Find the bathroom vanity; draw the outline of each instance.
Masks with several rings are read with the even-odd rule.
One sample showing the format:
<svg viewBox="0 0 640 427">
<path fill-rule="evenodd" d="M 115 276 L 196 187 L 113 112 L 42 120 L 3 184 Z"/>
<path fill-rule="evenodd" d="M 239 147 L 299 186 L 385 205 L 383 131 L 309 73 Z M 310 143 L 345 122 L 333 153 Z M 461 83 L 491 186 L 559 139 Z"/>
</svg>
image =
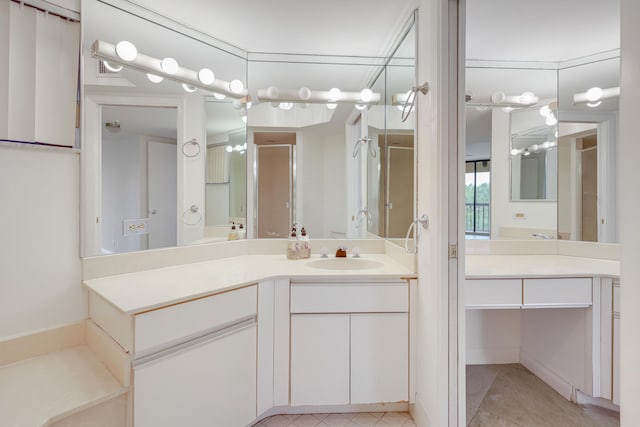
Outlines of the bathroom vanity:
<svg viewBox="0 0 640 427">
<path fill-rule="evenodd" d="M 467 272 L 465 284 L 466 342 L 467 364 L 488 364 L 521 363 L 566 398 L 575 401 L 582 401 L 591 397 L 607 399 L 618 405 L 619 360 L 617 342 L 619 336 L 616 326 L 620 316 L 616 314 L 616 300 L 619 289 L 619 262 L 611 259 L 563 254 L 559 252 L 533 255 L 475 254 L 466 256 Z"/>
<path fill-rule="evenodd" d="M 258 419 L 278 413 L 377 410 L 407 410 L 409 402 L 409 376 L 410 284 L 411 270 L 383 254 L 366 254 L 361 260 L 350 258 L 338 266 L 335 259 L 323 260 L 315 256 L 310 260 L 287 261 L 284 255 L 244 255 L 210 261 L 84 280 L 90 296 L 90 319 L 107 332 L 130 357 L 133 389 L 130 396 L 133 426 L 191 425 L 250 425 Z"/>
</svg>

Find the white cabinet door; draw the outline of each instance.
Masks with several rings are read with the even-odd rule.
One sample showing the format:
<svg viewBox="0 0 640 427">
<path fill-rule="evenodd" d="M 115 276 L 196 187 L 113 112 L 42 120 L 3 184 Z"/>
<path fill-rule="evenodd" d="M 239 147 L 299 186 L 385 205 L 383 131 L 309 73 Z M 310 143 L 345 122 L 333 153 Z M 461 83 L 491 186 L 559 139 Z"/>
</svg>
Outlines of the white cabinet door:
<svg viewBox="0 0 640 427">
<path fill-rule="evenodd" d="M 524 279 L 523 284 L 523 308 L 544 308 L 567 307 L 587 307 L 592 305 L 592 278 L 556 278 L 552 279 L 546 278 L 544 279 Z"/>
<path fill-rule="evenodd" d="M 352 314 L 351 319 L 351 404 L 408 401 L 408 313 L 397 313 L 389 314 Z"/>
<path fill-rule="evenodd" d="M 474 308 L 484 309 L 491 308 L 520 308 L 522 304 L 522 279 L 500 279 L 482 280 L 474 279 L 465 281 L 464 293 L 465 307 L 469 309 Z"/>
<path fill-rule="evenodd" d="M 134 427 L 163 427 L 188 426 L 192 427 L 231 426 L 248 426 L 256 417 L 256 325 L 251 325 L 185 348 L 157 359 L 149 361 L 134 368 Z"/>
<path fill-rule="evenodd" d="M 308 405 L 345 405 L 349 403 L 349 366 L 350 330 L 349 326 L 350 314 L 302 314 L 291 316 L 291 406 Z"/>
</svg>

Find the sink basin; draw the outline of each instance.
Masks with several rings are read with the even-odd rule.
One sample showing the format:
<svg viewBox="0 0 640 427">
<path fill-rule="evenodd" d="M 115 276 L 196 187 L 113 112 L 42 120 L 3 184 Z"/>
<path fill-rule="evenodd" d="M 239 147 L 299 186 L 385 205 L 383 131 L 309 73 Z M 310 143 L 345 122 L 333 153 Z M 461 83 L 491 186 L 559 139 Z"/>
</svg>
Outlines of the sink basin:
<svg viewBox="0 0 640 427">
<path fill-rule="evenodd" d="M 330 270 L 362 270 L 378 268 L 384 265 L 382 262 L 357 258 L 334 258 L 330 259 L 321 259 L 312 261 L 306 264 L 312 268 Z"/>
</svg>

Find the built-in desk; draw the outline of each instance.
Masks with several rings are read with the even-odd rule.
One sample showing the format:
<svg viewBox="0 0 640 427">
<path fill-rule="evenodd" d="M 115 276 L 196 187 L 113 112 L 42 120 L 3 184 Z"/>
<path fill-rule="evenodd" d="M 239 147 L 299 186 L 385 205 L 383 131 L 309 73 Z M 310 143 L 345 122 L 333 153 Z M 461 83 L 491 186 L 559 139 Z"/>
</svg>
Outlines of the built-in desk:
<svg viewBox="0 0 640 427">
<path fill-rule="evenodd" d="M 615 331 L 613 327 L 613 280 L 619 276 L 619 261 L 561 255 L 502 255 L 467 255 L 464 297 L 466 312 L 466 346 L 467 364 L 521 363 L 568 399 L 576 400 L 579 393 L 611 400 L 618 395 L 615 390 L 617 383 L 611 374 L 617 365 L 614 353 Z"/>
</svg>

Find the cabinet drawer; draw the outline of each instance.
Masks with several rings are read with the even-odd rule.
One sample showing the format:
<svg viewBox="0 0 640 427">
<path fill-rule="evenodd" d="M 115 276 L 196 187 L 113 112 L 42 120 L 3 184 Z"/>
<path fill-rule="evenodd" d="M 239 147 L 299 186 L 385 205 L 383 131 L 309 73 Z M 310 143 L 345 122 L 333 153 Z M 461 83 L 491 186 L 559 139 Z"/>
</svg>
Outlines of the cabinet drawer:
<svg viewBox="0 0 640 427">
<path fill-rule="evenodd" d="M 522 280 L 518 279 L 492 279 L 490 280 L 466 280 L 464 289 L 465 307 L 468 308 L 520 308 L 522 304 Z"/>
<path fill-rule="evenodd" d="M 523 279 L 523 308 L 565 307 L 586 307 L 592 304 L 592 278 L 562 278 L 560 279 Z"/>
<path fill-rule="evenodd" d="M 159 309 L 136 315 L 134 319 L 134 329 L 135 333 L 134 344 L 136 358 L 153 353 L 162 349 L 227 326 L 242 319 L 257 315 L 257 286 L 251 286 Z"/>
<path fill-rule="evenodd" d="M 405 282 L 385 282 L 383 283 L 292 283 L 291 288 L 291 313 L 338 313 L 361 312 L 408 312 L 408 288 Z"/>
<path fill-rule="evenodd" d="M 620 286 L 618 282 L 614 282 L 613 287 L 613 312 L 619 314 L 620 310 Z"/>
</svg>

